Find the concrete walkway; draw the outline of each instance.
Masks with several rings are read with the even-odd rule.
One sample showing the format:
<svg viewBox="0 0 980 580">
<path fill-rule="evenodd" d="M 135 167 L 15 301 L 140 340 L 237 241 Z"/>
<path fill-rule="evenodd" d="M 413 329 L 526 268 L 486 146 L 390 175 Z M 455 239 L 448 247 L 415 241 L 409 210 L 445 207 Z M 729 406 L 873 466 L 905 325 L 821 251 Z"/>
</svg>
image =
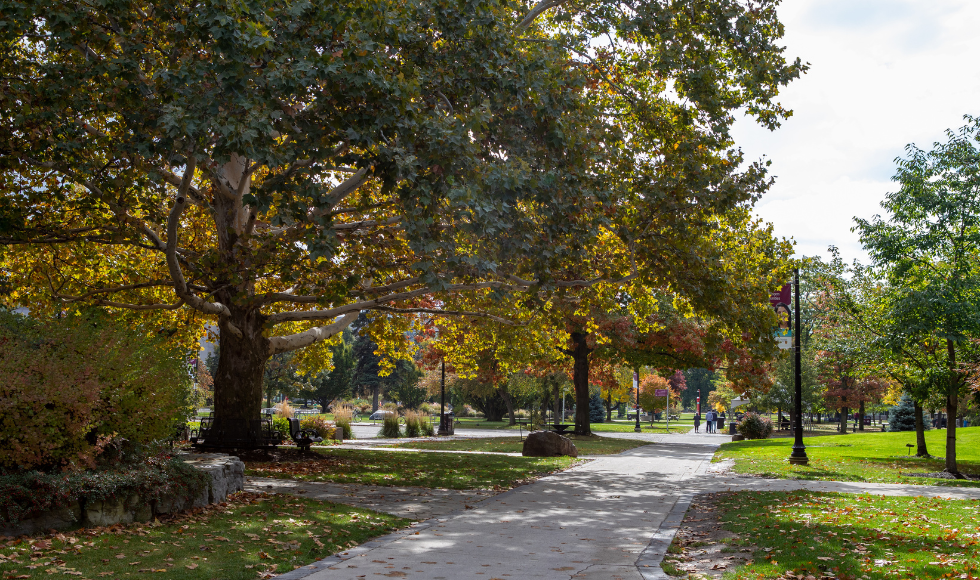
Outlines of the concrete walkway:
<svg viewBox="0 0 980 580">
<path fill-rule="evenodd" d="M 440 580 L 502 580 L 511 578 L 609 580 L 646 580 L 666 578 L 658 565 L 694 494 L 730 490 L 776 491 L 798 489 L 896 495 L 930 495 L 958 498 L 980 498 L 980 489 L 903 485 L 775 480 L 729 475 L 721 464 L 709 464 L 714 451 L 729 436 L 688 433 L 683 435 L 645 434 L 643 438 L 660 444 L 639 447 L 618 455 L 594 457 L 589 463 L 468 505 L 468 501 L 480 499 L 462 492 L 428 501 L 411 497 L 412 490 L 404 491 L 417 516 L 429 509 L 435 518 L 278 577 L 284 580 L 355 580 L 385 578 Z M 395 488 L 377 488 L 374 493 L 393 493 Z M 472 509 L 450 509 L 461 502 Z M 379 505 L 376 509 L 408 515 Z"/>
</svg>

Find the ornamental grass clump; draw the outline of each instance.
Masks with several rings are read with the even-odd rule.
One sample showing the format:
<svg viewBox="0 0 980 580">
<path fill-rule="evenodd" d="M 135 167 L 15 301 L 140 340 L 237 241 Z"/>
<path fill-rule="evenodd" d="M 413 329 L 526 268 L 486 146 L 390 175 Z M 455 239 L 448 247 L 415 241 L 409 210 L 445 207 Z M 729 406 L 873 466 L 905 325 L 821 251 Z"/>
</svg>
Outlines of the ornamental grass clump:
<svg viewBox="0 0 980 580">
<path fill-rule="evenodd" d="M 333 411 L 334 417 L 334 421 L 337 427 L 343 430 L 343 438 L 346 440 L 354 438 L 351 426 L 353 421 L 354 411 L 354 407 L 344 404 L 335 406 Z"/>
<path fill-rule="evenodd" d="M 385 413 L 382 422 L 380 436 L 384 438 L 396 438 L 400 436 L 399 423 L 399 414 L 397 410 L 393 409 L 385 409 Z"/>
<path fill-rule="evenodd" d="M 750 412 L 743 416 L 737 427 L 738 433 L 747 439 L 766 439 L 773 433 L 773 424 L 770 418 Z"/>
<path fill-rule="evenodd" d="M 287 400 L 284 400 L 279 403 L 273 406 L 275 415 L 288 419 L 293 418 L 295 413 L 295 409 L 290 405 Z"/>
<path fill-rule="evenodd" d="M 407 410 L 403 414 L 405 421 L 405 433 L 406 437 L 412 437 L 431 436 L 434 432 L 430 421 L 427 414 L 411 410 Z"/>
</svg>

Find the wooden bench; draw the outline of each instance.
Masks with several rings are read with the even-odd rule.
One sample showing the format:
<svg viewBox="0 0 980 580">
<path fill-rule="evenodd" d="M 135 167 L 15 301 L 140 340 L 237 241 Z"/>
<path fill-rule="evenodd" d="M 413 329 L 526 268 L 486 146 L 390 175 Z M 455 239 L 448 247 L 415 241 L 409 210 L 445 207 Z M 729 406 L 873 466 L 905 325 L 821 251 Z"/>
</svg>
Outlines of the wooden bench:
<svg viewBox="0 0 980 580">
<path fill-rule="evenodd" d="M 302 430 L 300 427 L 300 421 L 296 418 L 289 418 L 290 436 L 300 450 L 304 451 L 308 451 L 313 443 L 320 443 L 324 439 L 315 432 L 310 430 Z"/>
</svg>

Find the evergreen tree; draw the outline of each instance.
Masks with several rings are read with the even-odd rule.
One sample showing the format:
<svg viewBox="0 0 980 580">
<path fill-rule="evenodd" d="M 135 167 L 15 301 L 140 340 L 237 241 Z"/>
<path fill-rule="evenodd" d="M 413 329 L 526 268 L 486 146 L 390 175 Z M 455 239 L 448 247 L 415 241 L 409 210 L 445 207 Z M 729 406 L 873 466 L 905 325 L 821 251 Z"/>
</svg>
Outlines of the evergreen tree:
<svg viewBox="0 0 980 580">
<path fill-rule="evenodd" d="M 301 395 L 317 402 L 322 407 L 325 414 L 331 402 L 350 393 L 356 369 L 357 362 L 354 357 L 351 335 L 350 331 L 344 331 L 343 341 L 330 347 L 332 355 L 332 370 L 319 372 L 310 379 L 308 387 L 301 391 Z"/>
<path fill-rule="evenodd" d="M 605 413 L 604 404 L 600 393 L 598 391 L 591 396 L 589 403 L 589 415 L 590 423 L 603 423 L 605 418 Z"/>
<path fill-rule="evenodd" d="M 915 414 L 913 401 L 908 393 L 902 395 L 898 404 L 890 409 L 888 431 L 915 431 Z M 924 428 L 929 430 L 930 426 L 928 421 L 924 421 Z"/>
</svg>

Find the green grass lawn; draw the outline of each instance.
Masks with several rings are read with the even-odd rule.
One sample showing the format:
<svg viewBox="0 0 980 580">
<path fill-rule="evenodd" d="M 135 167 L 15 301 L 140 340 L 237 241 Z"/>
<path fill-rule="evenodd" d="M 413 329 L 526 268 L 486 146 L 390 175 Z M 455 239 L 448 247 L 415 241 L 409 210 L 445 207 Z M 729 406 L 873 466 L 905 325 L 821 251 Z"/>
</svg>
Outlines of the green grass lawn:
<svg viewBox="0 0 980 580">
<path fill-rule="evenodd" d="M 807 466 L 792 465 L 787 462 L 793 442 L 793 438 L 732 442 L 723 444 L 715 454 L 714 460 L 735 459 L 733 470 L 738 473 L 761 475 L 768 477 L 831 480 L 966 486 L 980 487 L 980 481 L 909 477 L 899 474 L 904 473 L 940 472 L 944 469 L 945 430 L 926 431 L 927 449 L 940 457 L 930 459 L 909 457 L 906 444 L 915 442 L 915 432 L 875 433 L 851 433 L 844 435 L 806 437 L 804 441 L 810 462 Z M 972 474 L 980 473 L 980 427 L 957 428 L 957 456 L 960 471 Z"/>
<path fill-rule="evenodd" d="M 163 524 L 138 524 L 81 530 L 40 538 L 8 541 L 0 547 L 0 578 L 48 578 L 65 575 L 92 580 L 99 578 L 140 578 L 250 580 L 286 572 L 410 524 L 409 520 L 369 510 L 290 496 L 241 493 L 233 496 L 227 502 L 196 513 L 181 514 Z"/>
<path fill-rule="evenodd" d="M 520 453 L 523 448 L 523 443 L 520 437 L 496 437 L 491 438 L 460 440 L 440 440 L 420 442 L 411 442 L 394 445 L 394 447 L 419 449 L 493 452 L 502 453 Z M 637 447 L 649 444 L 648 442 L 622 439 L 605 438 L 596 436 L 586 437 L 570 436 L 576 446 L 580 455 L 593 455 L 616 454 Z"/>
<path fill-rule="evenodd" d="M 318 449 L 323 458 L 318 460 L 284 461 L 276 463 L 260 462 L 246 462 L 246 475 L 329 482 L 390 486 L 412 486 L 457 489 L 481 489 L 510 488 L 525 480 L 570 467 L 576 460 L 567 457 L 551 458 L 531 458 L 491 455 L 426 454 L 376 450 Z"/>
<path fill-rule="evenodd" d="M 916 497 L 888 497 L 799 491 L 795 492 L 743 492 L 723 494 L 719 503 L 725 528 L 740 536 L 730 544 L 756 547 L 752 561 L 725 575 L 729 580 L 778 578 L 833 577 L 843 580 L 909 578 L 977 578 L 980 561 L 976 520 L 980 514 L 980 500 L 954 500 Z"/>
</svg>

